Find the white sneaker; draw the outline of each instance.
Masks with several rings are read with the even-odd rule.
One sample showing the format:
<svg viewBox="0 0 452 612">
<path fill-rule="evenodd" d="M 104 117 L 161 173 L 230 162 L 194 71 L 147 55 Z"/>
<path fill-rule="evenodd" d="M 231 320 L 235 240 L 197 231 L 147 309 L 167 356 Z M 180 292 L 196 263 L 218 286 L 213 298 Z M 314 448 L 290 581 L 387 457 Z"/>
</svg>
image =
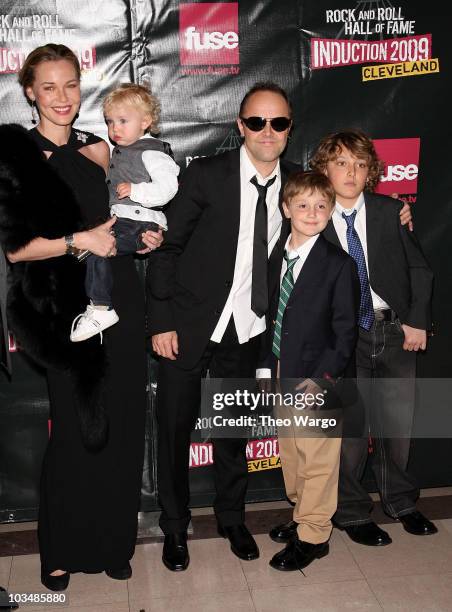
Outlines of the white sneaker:
<svg viewBox="0 0 452 612">
<path fill-rule="evenodd" d="M 100 333 L 102 344 L 102 331 L 115 324 L 119 321 L 119 317 L 114 309 L 109 310 L 97 309 L 91 304 L 87 306 L 87 307 L 85 312 L 77 316 L 73 322 L 70 337 L 71 342 L 78 342 L 83 341 L 99 333 Z"/>
</svg>

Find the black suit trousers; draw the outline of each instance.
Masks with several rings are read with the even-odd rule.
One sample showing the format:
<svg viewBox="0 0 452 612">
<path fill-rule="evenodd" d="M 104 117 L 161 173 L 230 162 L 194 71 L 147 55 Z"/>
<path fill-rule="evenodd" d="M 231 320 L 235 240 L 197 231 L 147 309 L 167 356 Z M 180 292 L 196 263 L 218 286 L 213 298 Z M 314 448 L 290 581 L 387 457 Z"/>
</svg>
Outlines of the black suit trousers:
<svg viewBox="0 0 452 612">
<path fill-rule="evenodd" d="M 185 531 L 190 521 L 189 500 L 189 455 L 191 432 L 194 428 L 199 411 L 201 392 L 201 381 L 208 371 L 211 378 L 255 378 L 261 336 L 257 336 L 246 343 L 239 344 L 232 317 L 220 343 L 209 342 L 201 358 L 190 370 L 179 368 L 177 360 L 160 359 L 157 392 L 158 450 L 158 477 L 159 499 L 162 510 L 160 525 L 165 534 Z M 218 522 L 224 527 L 244 522 L 244 503 L 247 487 L 246 439 L 214 439 L 213 443 L 214 449 L 214 470 L 216 493 L 214 508 Z"/>
<path fill-rule="evenodd" d="M 370 462 L 385 513 L 394 518 L 415 510 L 419 490 L 414 480 L 406 471 L 409 456 L 411 431 L 415 404 L 416 353 L 403 350 L 404 335 L 398 319 L 392 322 L 375 321 L 370 331 L 360 330 L 356 353 L 358 384 L 367 414 L 366 422 L 373 440 L 373 452 L 368 456 L 368 438 L 366 430 L 361 438 L 344 438 L 342 442 L 337 512 L 334 516 L 334 522 L 343 527 L 349 525 L 371 522 L 370 513 L 374 504 L 361 483 L 366 464 Z"/>
</svg>

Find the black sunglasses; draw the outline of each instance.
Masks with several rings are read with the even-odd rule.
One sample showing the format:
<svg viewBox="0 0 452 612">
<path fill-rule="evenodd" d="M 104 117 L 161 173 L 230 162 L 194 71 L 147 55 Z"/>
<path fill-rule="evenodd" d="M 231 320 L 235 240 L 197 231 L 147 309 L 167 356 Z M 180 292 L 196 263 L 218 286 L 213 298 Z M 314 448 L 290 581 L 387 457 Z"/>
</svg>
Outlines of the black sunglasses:
<svg viewBox="0 0 452 612">
<path fill-rule="evenodd" d="M 267 119 L 263 117 L 251 116 L 253 117 L 240 117 L 241 120 L 247 128 L 254 132 L 258 132 L 263 130 L 268 122 L 270 123 L 272 129 L 277 132 L 282 132 L 286 130 L 290 127 L 292 120 L 284 116 Z"/>
</svg>

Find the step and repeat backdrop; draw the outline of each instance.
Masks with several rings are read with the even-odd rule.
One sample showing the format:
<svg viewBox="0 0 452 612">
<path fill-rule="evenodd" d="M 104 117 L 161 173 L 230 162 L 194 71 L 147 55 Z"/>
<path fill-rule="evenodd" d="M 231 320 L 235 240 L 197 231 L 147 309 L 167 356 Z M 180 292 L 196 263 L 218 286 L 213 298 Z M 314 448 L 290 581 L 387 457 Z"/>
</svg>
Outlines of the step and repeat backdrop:
<svg viewBox="0 0 452 612">
<path fill-rule="evenodd" d="M 171 143 L 176 159 L 183 171 L 194 157 L 217 154 L 241 145 L 235 122 L 239 104 L 246 90 L 256 81 L 273 80 L 285 88 L 293 100 L 294 127 L 285 157 L 305 165 L 322 135 L 341 128 L 360 127 L 371 135 L 386 166 L 378 190 L 386 194 L 396 193 L 412 205 L 417 234 L 435 274 L 434 314 L 435 332 L 426 354 L 419 357 L 420 377 L 449 377 L 451 372 L 450 346 L 452 299 L 449 246 L 452 214 L 452 186 L 450 179 L 452 131 L 449 115 L 449 93 L 452 89 L 449 16 L 446 3 L 411 0 L 275 0 L 228 2 L 179 2 L 171 0 L 2 0 L 0 7 L 0 123 L 15 122 L 31 128 L 31 113 L 17 82 L 17 73 L 30 50 L 47 42 L 64 43 L 77 53 L 82 67 L 83 102 L 76 126 L 107 138 L 101 103 L 107 91 L 122 81 L 148 82 L 162 103 L 161 137 Z M 40 465 L 48 434 L 48 399 L 44 374 L 25 357 L 10 336 L 9 349 L 13 367 L 12 379 L 0 372 L 0 522 L 35 518 Z M 284 496 L 275 431 L 255 431 L 249 443 L 250 500 L 278 499 Z M 410 467 L 424 486 L 452 484 L 451 440 L 415 440 Z M 213 498 L 212 446 L 195 431 L 190 456 L 193 505 L 209 504 Z M 142 510 L 157 508 L 154 407 L 156 362 L 149 358 L 149 400 L 146 460 L 143 475 Z"/>
</svg>

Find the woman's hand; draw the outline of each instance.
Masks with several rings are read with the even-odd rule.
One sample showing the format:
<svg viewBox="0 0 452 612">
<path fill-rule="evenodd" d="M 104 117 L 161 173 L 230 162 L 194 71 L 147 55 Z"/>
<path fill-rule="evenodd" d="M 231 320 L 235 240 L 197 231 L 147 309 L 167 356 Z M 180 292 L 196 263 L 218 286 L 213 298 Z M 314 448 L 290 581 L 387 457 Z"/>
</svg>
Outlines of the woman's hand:
<svg viewBox="0 0 452 612">
<path fill-rule="evenodd" d="M 112 228 L 112 227 L 116 221 L 116 217 L 112 217 L 112 218 L 100 225 L 90 230 L 76 233 L 74 235 L 74 246 L 82 251 L 87 250 L 96 255 L 103 257 L 110 257 L 116 255 L 116 242 Z"/>
<path fill-rule="evenodd" d="M 147 245 L 147 248 L 137 251 L 138 254 L 146 254 L 154 250 L 160 246 L 163 241 L 163 237 L 162 230 L 160 228 L 158 232 L 150 231 L 145 232 L 141 234 L 143 243 Z"/>
</svg>

